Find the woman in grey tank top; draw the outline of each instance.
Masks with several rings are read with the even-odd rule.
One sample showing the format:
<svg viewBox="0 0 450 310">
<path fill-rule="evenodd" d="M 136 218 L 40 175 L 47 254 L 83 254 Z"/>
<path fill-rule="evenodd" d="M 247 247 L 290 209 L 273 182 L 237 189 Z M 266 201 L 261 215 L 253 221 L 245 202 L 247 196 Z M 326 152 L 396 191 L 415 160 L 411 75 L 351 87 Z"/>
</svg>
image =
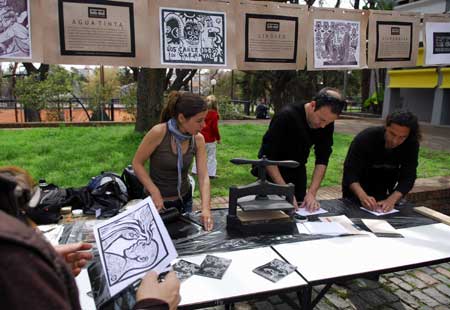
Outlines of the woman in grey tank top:
<svg viewBox="0 0 450 310">
<path fill-rule="evenodd" d="M 210 183 L 206 165 L 207 159 L 205 141 L 199 131 L 204 127 L 207 108 L 205 101 L 199 96 L 191 93 L 174 91 L 169 94 L 167 103 L 162 111 L 160 123 L 151 128 L 142 141 L 133 160 L 133 168 L 138 178 L 150 195 L 158 210 L 169 207 L 175 206 L 183 213 L 192 211 L 192 195 L 187 173 L 195 156 L 201 200 L 202 218 L 205 230 L 212 230 L 213 224 L 210 209 Z M 149 159 L 149 173 L 147 173 L 144 164 Z"/>
</svg>

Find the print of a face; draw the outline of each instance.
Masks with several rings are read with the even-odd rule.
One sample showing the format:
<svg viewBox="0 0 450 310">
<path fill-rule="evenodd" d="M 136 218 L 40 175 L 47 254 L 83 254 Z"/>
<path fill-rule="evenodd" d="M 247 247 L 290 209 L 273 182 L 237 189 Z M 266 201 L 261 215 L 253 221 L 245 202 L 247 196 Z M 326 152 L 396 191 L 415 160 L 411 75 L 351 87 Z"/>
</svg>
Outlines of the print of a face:
<svg viewBox="0 0 450 310">
<path fill-rule="evenodd" d="M 199 24 L 194 22 L 187 22 L 184 28 L 184 37 L 190 45 L 198 45 L 200 39 L 200 35 L 201 29 Z"/>
</svg>

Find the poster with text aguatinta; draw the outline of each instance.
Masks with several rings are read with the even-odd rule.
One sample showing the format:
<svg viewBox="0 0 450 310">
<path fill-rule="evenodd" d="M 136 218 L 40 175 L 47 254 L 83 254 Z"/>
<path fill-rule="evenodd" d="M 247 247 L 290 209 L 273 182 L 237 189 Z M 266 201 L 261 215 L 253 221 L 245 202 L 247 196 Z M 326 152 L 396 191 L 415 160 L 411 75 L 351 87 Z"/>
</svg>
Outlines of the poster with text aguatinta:
<svg viewBox="0 0 450 310">
<path fill-rule="evenodd" d="M 152 67 L 218 68 L 235 68 L 234 54 L 230 49 L 230 30 L 232 34 L 234 27 L 229 25 L 233 14 L 228 3 L 220 1 L 166 1 L 162 0 L 153 2 L 150 6 L 152 29 L 156 26 L 159 31 L 152 37 L 151 42 L 159 42 L 158 51 L 152 49 L 151 57 Z"/>
<path fill-rule="evenodd" d="M 419 43 L 419 35 L 420 15 L 416 13 L 412 12 L 380 11 L 370 11 L 369 23 L 368 52 L 368 64 L 369 68 L 383 68 L 406 67 L 416 66 Z"/>
<path fill-rule="evenodd" d="M 356 69 L 366 67 L 366 49 L 365 42 L 366 38 L 367 16 L 367 12 L 361 10 L 327 9 L 321 9 L 311 9 L 309 19 L 309 28 L 312 34 L 308 41 L 308 70 L 325 70 L 348 69 Z"/>
<path fill-rule="evenodd" d="M 0 4 L 0 61 L 13 61 L 42 62 L 42 43 L 41 38 L 43 26 L 40 17 L 40 1 L 20 0 L 10 1 L 2 0 Z"/>
<path fill-rule="evenodd" d="M 450 14 L 443 14 L 439 15 L 424 15 L 424 29 L 423 31 L 425 36 L 425 56 L 424 61 L 425 65 L 446 65 L 450 64 Z"/>
<path fill-rule="evenodd" d="M 149 41 L 144 34 L 148 27 L 147 4 L 145 0 L 130 1 L 126 0 L 121 1 L 99 0 L 48 0 L 49 4 L 48 13 L 49 15 L 46 32 L 51 39 L 46 47 L 45 52 L 45 58 L 48 63 L 91 64 L 138 66 L 148 66 L 149 59 L 145 50 L 149 49 Z"/>
<path fill-rule="evenodd" d="M 236 9 L 237 29 L 236 34 L 235 47 L 237 51 L 237 67 L 241 70 L 296 70 L 304 68 L 306 60 L 306 31 L 307 7 L 298 5 L 280 3 L 249 1 L 238 1 Z"/>
</svg>

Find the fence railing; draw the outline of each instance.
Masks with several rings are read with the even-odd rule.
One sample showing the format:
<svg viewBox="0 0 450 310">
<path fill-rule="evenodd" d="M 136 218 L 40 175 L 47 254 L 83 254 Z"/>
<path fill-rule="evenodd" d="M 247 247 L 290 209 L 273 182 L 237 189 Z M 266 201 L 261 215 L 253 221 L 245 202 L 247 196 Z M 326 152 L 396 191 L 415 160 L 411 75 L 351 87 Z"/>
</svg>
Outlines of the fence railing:
<svg viewBox="0 0 450 310">
<path fill-rule="evenodd" d="M 75 97 L 71 98 L 52 101 L 45 104 L 45 109 L 40 110 L 40 116 L 41 122 L 52 122 L 56 121 L 63 122 L 88 122 L 92 120 L 101 121 L 112 121 L 117 122 L 134 120 L 134 115 L 128 112 L 125 106 L 121 104 L 120 99 L 116 98 L 109 101 L 102 105 L 94 104 L 93 98 L 79 98 Z M 21 123 L 26 122 L 25 109 L 24 105 L 14 99 L 4 98 L 0 98 L 0 123 Z"/>
</svg>

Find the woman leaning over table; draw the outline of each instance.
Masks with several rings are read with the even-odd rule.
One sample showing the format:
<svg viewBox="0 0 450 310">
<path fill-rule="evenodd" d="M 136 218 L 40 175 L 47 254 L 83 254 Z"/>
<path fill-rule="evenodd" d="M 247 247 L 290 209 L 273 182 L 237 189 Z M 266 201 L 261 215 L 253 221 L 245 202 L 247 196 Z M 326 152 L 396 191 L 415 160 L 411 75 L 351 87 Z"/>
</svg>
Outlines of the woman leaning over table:
<svg viewBox="0 0 450 310">
<path fill-rule="evenodd" d="M 187 92 L 178 92 L 174 91 L 169 94 L 167 102 L 162 111 L 160 123 L 151 128 L 142 141 L 133 160 L 133 168 L 137 176 L 150 195 L 158 210 L 175 206 L 182 213 L 192 211 L 192 193 L 188 176 L 189 168 L 195 156 L 198 173 L 198 178 L 201 198 L 202 218 L 205 229 L 211 231 L 213 224 L 210 209 L 210 185 L 206 163 L 207 159 L 205 141 L 200 132 L 204 125 L 207 112 L 207 105 L 201 97 Z M 149 158 L 149 175 L 144 165 Z"/>
</svg>

